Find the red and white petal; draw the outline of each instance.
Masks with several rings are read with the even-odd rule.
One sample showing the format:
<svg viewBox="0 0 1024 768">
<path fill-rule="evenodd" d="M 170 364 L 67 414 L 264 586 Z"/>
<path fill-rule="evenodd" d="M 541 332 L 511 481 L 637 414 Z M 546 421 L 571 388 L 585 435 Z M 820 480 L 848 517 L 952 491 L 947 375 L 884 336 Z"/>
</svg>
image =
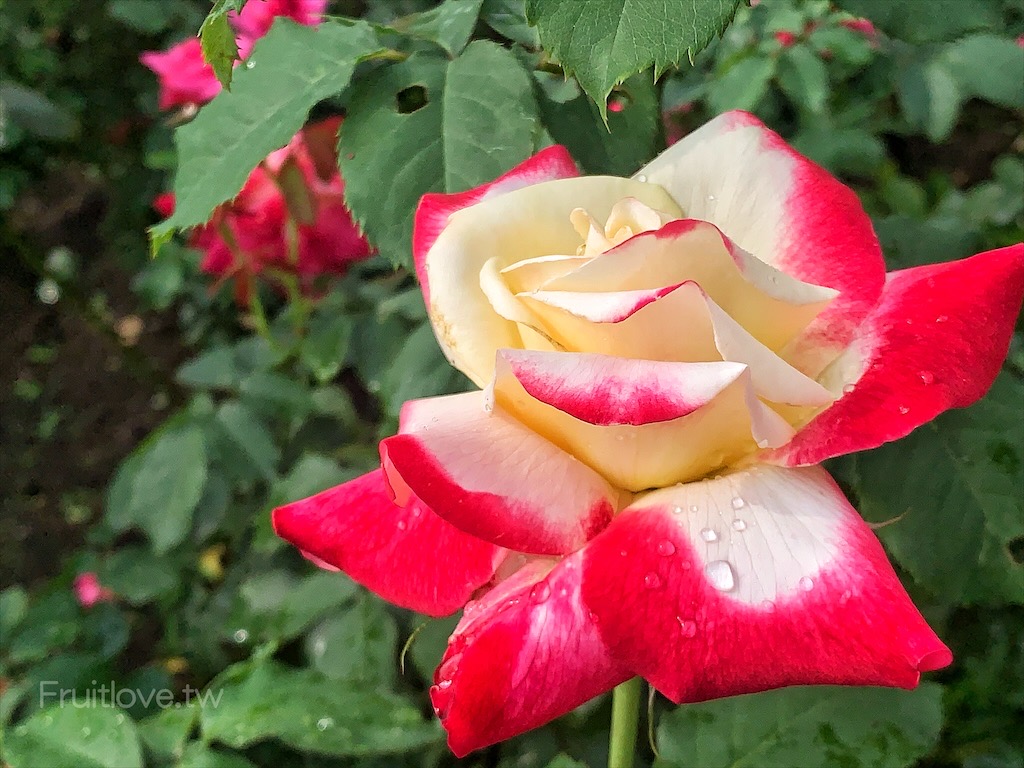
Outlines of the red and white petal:
<svg viewBox="0 0 1024 768">
<path fill-rule="evenodd" d="M 821 378 L 842 397 L 799 432 L 793 441 L 771 459 L 789 465 L 815 464 L 830 457 L 871 448 L 902 437 L 949 408 L 968 406 L 983 396 L 993 382 L 1006 355 L 1024 292 L 1024 243 L 983 253 L 964 260 L 897 271 L 890 275 L 881 302 L 863 326 L 853 346 Z"/>
<path fill-rule="evenodd" d="M 414 262 L 425 300 L 429 307 L 429 286 L 424 266 L 427 253 L 447 224 L 450 215 L 462 209 L 490 198 L 532 185 L 557 179 L 578 177 L 579 172 L 567 149 L 559 144 L 544 149 L 500 177 L 491 182 L 467 191 L 453 194 L 429 193 L 423 196 L 415 214 L 413 234 L 413 252 Z"/>
<path fill-rule="evenodd" d="M 657 185 L 612 177 L 586 177 L 550 181 L 492 197 L 449 215 L 445 226 L 422 259 L 420 282 L 430 287 L 427 298 L 428 312 L 440 345 L 450 361 L 480 387 L 490 381 L 496 349 L 518 345 L 517 325 L 498 314 L 480 286 L 480 273 L 486 261 L 494 259 L 493 267 L 500 270 L 520 260 L 555 254 L 575 254 L 580 239 L 569 218 L 575 206 L 583 206 L 598 218 L 605 218 L 615 203 L 625 197 L 636 197 L 646 204 L 677 215 L 678 211 L 670 197 Z"/>
<path fill-rule="evenodd" d="M 591 260 L 592 256 L 547 255 L 523 260 L 502 269 L 501 274 L 512 293 L 541 289 L 548 281 L 574 270 Z"/>
<path fill-rule="evenodd" d="M 498 355 L 495 379 L 486 394 L 495 404 L 494 413 L 505 410 L 567 452 L 577 457 L 618 487 L 634 491 L 686 481 L 736 461 L 762 447 L 782 445 L 792 437 L 793 429 L 777 414 L 755 397 L 746 366 L 735 363 L 669 363 L 590 354 L 503 350 Z"/>
<path fill-rule="evenodd" d="M 432 703 L 448 735 L 448 745 L 457 757 L 536 728 L 562 715 L 630 678 L 633 672 L 611 658 L 580 598 L 580 552 L 552 565 L 534 561 L 478 600 L 470 603 L 450 640 L 430 691 Z"/>
<path fill-rule="evenodd" d="M 656 491 L 640 498 L 584 549 L 583 597 L 613 655 L 628 664 L 674 702 L 693 702 L 791 685 L 828 684 L 915 687 L 922 673 L 948 665 L 952 656 L 916 610 L 888 562 L 880 544 L 825 471 L 817 467 L 796 469 L 762 466 L 711 480 Z"/>
<path fill-rule="evenodd" d="M 618 506 L 620 493 L 591 468 L 499 409 L 488 410 L 483 391 L 407 402 L 403 415 L 403 432 L 381 442 L 382 463 L 389 483 L 400 505 L 413 493 L 444 519 L 470 534 L 505 547 L 532 554 L 563 554 L 577 550 L 607 525 Z"/>
<path fill-rule="evenodd" d="M 835 399 L 828 390 L 793 367 L 751 335 L 710 298 L 696 283 L 688 282 L 656 289 L 610 292 L 536 291 L 515 296 L 534 315 L 542 330 L 562 348 L 572 351 L 600 353 L 621 357 L 680 362 L 709 362 L 722 360 L 749 365 L 754 388 L 758 395 L 772 402 L 819 407 Z"/>
<path fill-rule="evenodd" d="M 440 518 L 415 497 L 403 509 L 392 502 L 381 470 L 376 470 L 311 497 L 275 509 L 272 515 L 274 529 L 278 536 L 292 543 L 314 562 L 343 571 L 356 581 L 394 604 L 434 616 L 447 615 L 462 607 L 477 589 L 488 582 L 507 553 L 502 548 L 469 535 Z"/>
<path fill-rule="evenodd" d="M 792 346 L 789 358 L 806 373 L 815 376 L 846 347 L 882 292 L 885 270 L 881 250 L 869 219 L 855 194 L 821 167 L 796 152 L 785 141 L 749 113 L 729 111 L 676 143 L 636 175 L 665 187 L 690 217 L 712 222 L 742 248 L 767 263 L 803 281 L 836 289 L 841 294 Z"/>
<path fill-rule="evenodd" d="M 591 292 L 626 291 L 659 289 L 689 281 L 696 282 L 712 299 L 762 343 L 774 350 L 780 349 L 821 313 L 836 294 L 834 290 L 802 282 L 764 263 L 737 247 L 713 224 L 692 219 L 671 221 L 660 229 L 635 236 L 610 251 L 595 257 L 572 272 L 548 281 L 544 286 L 544 291 Z"/>
</svg>

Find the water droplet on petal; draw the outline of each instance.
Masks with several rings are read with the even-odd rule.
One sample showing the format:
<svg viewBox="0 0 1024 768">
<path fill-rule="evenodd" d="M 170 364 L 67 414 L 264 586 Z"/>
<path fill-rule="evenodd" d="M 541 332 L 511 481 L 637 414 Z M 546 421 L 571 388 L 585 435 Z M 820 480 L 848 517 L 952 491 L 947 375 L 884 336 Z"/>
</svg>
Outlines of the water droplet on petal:
<svg viewBox="0 0 1024 768">
<path fill-rule="evenodd" d="M 899 406 L 898 410 L 901 415 L 905 415 L 910 412 L 908 411 L 910 410 L 908 406 L 902 405 L 900 406 Z"/>
<path fill-rule="evenodd" d="M 705 528 L 700 531 L 700 535 L 702 539 L 706 542 L 712 542 L 717 541 L 719 537 L 717 532 L 710 528 Z"/>
<path fill-rule="evenodd" d="M 653 571 L 646 574 L 644 578 L 644 586 L 649 589 L 658 589 L 662 584 L 661 577 Z"/>
<path fill-rule="evenodd" d="M 849 394 L 855 390 L 855 385 L 851 383 L 845 385 L 842 390 L 844 394 Z"/>
<path fill-rule="evenodd" d="M 923 371 L 919 373 L 919 377 L 924 384 L 929 385 L 935 382 L 935 376 L 932 372 L 928 371 Z"/>
<path fill-rule="evenodd" d="M 690 505 L 689 510 L 690 512 L 695 513 L 699 511 L 699 506 L 695 504 L 691 504 L 693 505 Z"/>
<path fill-rule="evenodd" d="M 712 202 L 716 200 L 716 196 L 714 195 L 708 195 L 707 200 Z"/>
<path fill-rule="evenodd" d="M 646 183 L 647 179 L 646 175 L 641 174 L 636 176 L 636 180 L 642 183 Z"/>
<path fill-rule="evenodd" d="M 744 520 L 740 519 L 735 519 L 732 523 L 732 528 L 737 531 L 743 531 L 747 529 L 747 524 Z"/>
<path fill-rule="evenodd" d="M 626 550 L 621 550 L 620 552 L 620 556 L 624 557 L 628 556 L 626 555 L 628 554 Z"/>
<path fill-rule="evenodd" d="M 544 603 L 550 596 L 550 587 L 546 580 L 542 580 L 533 586 L 530 593 L 530 599 L 535 603 Z"/>
<path fill-rule="evenodd" d="M 325 731 L 334 724 L 333 719 L 329 717 L 325 717 L 318 720 L 316 724 L 317 729 L 321 731 Z"/>
<path fill-rule="evenodd" d="M 798 584 L 799 588 L 803 591 L 808 592 L 812 590 L 814 586 L 814 582 L 810 577 L 804 576 L 799 579 Z"/>
<path fill-rule="evenodd" d="M 841 605 L 845 605 L 852 597 L 852 590 L 845 590 L 840 597 L 839 602 Z"/>
<path fill-rule="evenodd" d="M 254 68 L 254 62 L 251 58 L 250 60 L 246 62 L 245 67 L 250 70 Z"/>
<path fill-rule="evenodd" d="M 452 681 L 450 679 L 446 679 L 439 682 L 437 684 L 438 689 L 442 691 L 448 689 L 452 685 Z"/>
<path fill-rule="evenodd" d="M 935 322 L 938 323 L 943 323 L 949 320 L 947 315 L 940 315 L 936 318 Z"/>
<path fill-rule="evenodd" d="M 763 600 L 760 605 L 760 608 L 765 611 L 771 611 L 775 609 L 775 604 L 770 600 Z"/>
<path fill-rule="evenodd" d="M 676 546 L 670 540 L 663 540 L 658 544 L 656 548 L 659 555 L 668 557 L 676 553 Z"/>
<path fill-rule="evenodd" d="M 682 514 L 684 510 L 682 506 L 673 506 L 673 514 Z"/>
<path fill-rule="evenodd" d="M 406 530 L 407 526 L 407 524 L 405 520 L 399 520 L 397 524 L 397 528 L 402 531 Z"/>
<path fill-rule="evenodd" d="M 733 508 L 737 510 L 743 508 L 746 502 L 743 498 L 737 496 L 732 500 L 731 504 Z"/>
<path fill-rule="evenodd" d="M 735 575 L 732 566 L 727 561 L 721 560 L 716 560 L 708 563 L 705 568 L 705 572 L 713 587 L 721 591 L 731 591 L 735 586 Z"/>
<path fill-rule="evenodd" d="M 679 624 L 682 635 L 687 638 L 691 638 L 695 636 L 697 632 L 697 626 L 695 622 L 691 620 L 687 620 L 677 616 L 676 619 Z"/>
</svg>

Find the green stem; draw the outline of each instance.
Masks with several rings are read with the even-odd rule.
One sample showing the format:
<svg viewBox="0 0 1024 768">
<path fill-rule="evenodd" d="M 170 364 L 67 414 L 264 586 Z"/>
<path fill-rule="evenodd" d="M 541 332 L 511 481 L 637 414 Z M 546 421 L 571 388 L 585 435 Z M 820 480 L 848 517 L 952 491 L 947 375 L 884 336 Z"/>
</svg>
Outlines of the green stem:
<svg viewBox="0 0 1024 768">
<path fill-rule="evenodd" d="M 608 768 L 633 768 L 639 720 L 639 708 L 642 690 L 642 679 L 637 677 L 619 685 L 613 691 L 612 711 Z"/>
</svg>

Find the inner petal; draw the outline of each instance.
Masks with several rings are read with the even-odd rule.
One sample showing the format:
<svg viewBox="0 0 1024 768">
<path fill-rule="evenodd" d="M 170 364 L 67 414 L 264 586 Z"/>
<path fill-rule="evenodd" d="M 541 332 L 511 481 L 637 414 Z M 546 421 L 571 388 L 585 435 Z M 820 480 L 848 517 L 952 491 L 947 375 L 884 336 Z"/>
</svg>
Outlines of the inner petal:
<svg viewBox="0 0 1024 768">
<path fill-rule="evenodd" d="M 584 242 L 577 249 L 577 255 L 594 256 L 605 252 L 638 234 L 657 230 L 677 217 L 650 207 L 634 197 L 627 197 L 617 202 L 611 209 L 603 226 L 583 208 L 575 208 L 570 215 L 570 220 L 574 228 Z"/>
</svg>

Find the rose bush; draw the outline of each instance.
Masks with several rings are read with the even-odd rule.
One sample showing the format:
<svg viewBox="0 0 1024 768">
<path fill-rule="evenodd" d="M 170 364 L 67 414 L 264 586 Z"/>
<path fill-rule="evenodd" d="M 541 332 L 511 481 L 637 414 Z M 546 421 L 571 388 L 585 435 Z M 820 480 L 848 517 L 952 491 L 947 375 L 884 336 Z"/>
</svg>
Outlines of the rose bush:
<svg viewBox="0 0 1024 768">
<path fill-rule="evenodd" d="M 872 533 L 819 462 L 897 439 L 950 407 L 964 407 L 984 395 L 1005 356 L 1024 290 L 1024 244 L 991 251 L 964 260 L 887 273 L 877 240 L 855 194 L 748 114 L 724 114 L 674 145 L 632 178 L 581 177 L 564 149 L 552 146 L 489 185 L 459 194 L 424 196 L 417 212 L 413 245 L 416 269 L 437 339 L 448 358 L 481 390 L 406 403 L 398 434 L 380 443 L 381 469 L 273 512 L 275 530 L 315 560 L 344 572 L 397 605 L 439 616 L 466 606 L 430 689 L 433 703 L 459 756 L 537 726 L 637 675 L 675 702 L 691 702 L 797 684 L 916 686 L 922 673 L 949 665 L 952 656 L 912 604 Z"/>
</svg>

